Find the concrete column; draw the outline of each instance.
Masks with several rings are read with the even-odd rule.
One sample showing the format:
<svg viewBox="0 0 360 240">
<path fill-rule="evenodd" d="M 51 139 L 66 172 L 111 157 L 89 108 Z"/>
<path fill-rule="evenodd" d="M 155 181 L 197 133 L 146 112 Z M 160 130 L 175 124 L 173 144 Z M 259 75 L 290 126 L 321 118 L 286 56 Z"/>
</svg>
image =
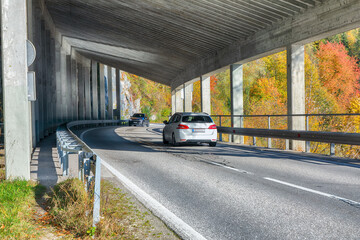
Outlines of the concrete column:
<svg viewBox="0 0 360 240">
<path fill-rule="evenodd" d="M 201 111 L 206 113 L 211 114 L 211 104 L 210 81 L 210 77 L 205 77 L 201 76 L 200 78 L 200 82 L 201 100 Z"/>
<path fill-rule="evenodd" d="M 91 63 L 92 81 L 92 119 L 97 120 L 98 118 L 98 64 L 96 61 L 92 61 Z"/>
<path fill-rule="evenodd" d="M 92 119 L 91 118 L 91 102 L 90 89 L 91 91 L 90 82 L 90 63 L 86 63 L 83 67 L 84 73 L 84 91 L 85 109 L 85 118 L 88 120 Z"/>
<path fill-rule="evenodd" d="M 243 66 L 239 64 L 233 64 L 235 65 L 230 65 L 230 73 L 231 93 L 231 115 L 243 115 Z M 236 128 L 243 127 L 243 122 L 241 118 L 237 117 L 233 117 L 232 120 L 232 126 Z M 233 135 L 233 142 L 243 144 L 244 142 L 244 137 L 239 135 Z"/>
<path fill-rule="evenodd" d="M 287 110 L 289 115 L 294 114 L 305 114 L 305 78 L 304 55 L 304 45 L 292 45 L 287 47 L 287 106 Z M 305 130 L 305 117 L 288 117 L 288 130 Z M 300 151 L 305 151 L 305 142 L 301 141 L 289 140 L 289 148 L 293 150 Z"/>
<path fill-rule="evenodd" d="M 5 141 L 6 179 L 17 178 L 30 179 L 30 171 L 31 143 L 30 136 L 31 132 L 30 117 L 30 103 L 28 102 L 27 75 L 27 51 L 26 47 L 27 31 L 27 24 L 26 1 L 20 0 L 1 0 L 1 30 L 2 40 L 1 44 L 2 58 L 3 98 L 5 129 Z"/>
<path fill-rule="evenodd" d="M 72 120 L 77 120 L 79 119 L 78 112 L 78 103 L 79 105 L 78 98 L 78 76 L 77 67 L 77 63 L 75 59 L 71 58 L 71 79 L 72 91 L 71 89 L 72 95 L 72 116 L 73 116 Z"/>
<path fill-rule="evenodd" d="M 113 81 L 112 83 L 113 76 L 112 67 L 108 66 L 107 69 L 107 84 L 108 90 L 107 88 L 108 97 L 107 114 L 107 119 L 112 120 L 113 118 L 113 96 L 112 89 Z"/>
<path fill-rule="evenodd" d="M 84 69 L 81 63 L 79 63 L 77 64 L 78 72 L 78 99 L 79 99 L 78 103 L 79 116 L 79 120 L 84 120 L 85 118 L 85 108 L 84 89 Z"/>
<path fill-rule="evenodd" d="M 184 111 L 183 102 L 184 94 L 184 90 L 182 87 L 181 89 L 177 89 L 176 92 L 175 96 L 176 106 L 176 112 L 182 112 Z"/>
<path fill-rule="evenodd" d="M 51 96 L 51 127 L 54 132 L 56 129 L 57 124 L 56 123 L 56 77 L 55 66 L 56 62 L 55 57 L 55 42 L 54 38 L 51 38 L 50 43 L 50 54 L 51 70 L 50 68 L 51 74 L 51 83 L 50 88 Z"/>
<path fill-rule="evenodd" d="M 46 81 L 45 88 L 46 92 L 45 93 L 45 99 L 46 119 L 46 136 L 47 134 L 48 136 L 51 131 L 51 125 L 52 127 L 51 120 L 52 116 L 51 109 L 51 71 L 50 50 L 50 32 L 49 30 L 45 30 L 45 35 L 44 44 L 45 42 L 44 49 L 44 54 L 45 54 L 44 58 L 45 62 L 44 64 L 45 68 L 45 73 L 44 71 L 45 77 L 45 83 Z"/>
<path fill-rule="evenodd" d="M 34 69 L 36 73 L 36 91 L 37 99 L 35 103 L 35 126 L 36 138 L 36 142 L 39 142 L 42 137 L 43 139 L 42 116 L 43 113 L 42 108 L 42 87 L 41 83 L 42 77 L 41 75 L 42 69 L 41 50 L 42 45 L 41 42 L 41 10 L 38 6 L 34 7 L 34 42 L 33 42 L 35 47 L 37 51 L 37 56 L 34 63 Z"/>
<path fill-rule="evenodd" d="M 61 79 L 61 47 L 59 42 L 55 41 L 55 71 L 56 91 L 56 124 L 59 125 L 62 121 L 62 99 L 61 95 L 62 90 Z"/>
<path fill-rule="evenodd" d="M 192 112 L 192 97 L 193 87 L 193 83 L 188 83 L 190 84 L 184 84 L 184 104 L 185 112 Z"/>
<path fill-rule="evenodd" d="M 49 93 L 48 92 L 49 85 L 48 80 L 48 66 L 49 68 L 47 54 L 48 56 L 47 49 L 47 31 L 45 26 L 45 22 L 43 19 L 41 22 L 41 35 L 42 49 L 41 47 L 42 63 L 43 66 L 42 71 L 42 88 L 43 92 L 42 96 L 43 106 L 43 122 L 44 136 L 48 136 L 49 119 L 48 108 L 48 101 L 47 101 Z"/>
<path fill-rule="evenodd" d="M 121 80 L 120 82 L 121 71 L 118 69 L 116 69 L 116 108 L 116 119 L 121 120 Z"/>
<path fill-rule="evenodd" d="M 104 66 L 103 64 L 99 64 L 99 85 L 100 83 L 99 92 L 99 105 L 100 115 L 100 119 L 105 119 L 105 88 L 104 71 Z"/>
<path fill-rule="evenodd" d="M 176 111 L 176 90 L 173 90 L 171 93 L 171 97 L 172 113 L 171 112 L 172 116 Z"/>
<path fill-rule="evenodd" d="M 66 83 L 67 75 L 67 69 L 66 65 L 67 61 L 66 59 L 66 55 L 65 51 L 61 48 L 60 49 L 60 73 L 61 81 L 60 79 L 61 89 L 61 106 L 60 104 L 61 110 L 61 121 L 62 123 L 66 122 L 68 118 L 67 111 L 67 105 L 66 98 L 68 97 L 67 94 L 67 81 Z"/>
<path fill-rule="evenodd" d="M 71 55 L 66 55 L 66 95 L 64 100 L 66 104 L 67 108 L 66 109 L 66 113 L 67 117 L 66 118 L 66 122 L 68 122 L 72 121 L 73 117 L 73 108 L 72 99 L 73 97 L 71 93 L 72 93 L 71 76 L 72 67 L 71 66 Z"/>
</svg>

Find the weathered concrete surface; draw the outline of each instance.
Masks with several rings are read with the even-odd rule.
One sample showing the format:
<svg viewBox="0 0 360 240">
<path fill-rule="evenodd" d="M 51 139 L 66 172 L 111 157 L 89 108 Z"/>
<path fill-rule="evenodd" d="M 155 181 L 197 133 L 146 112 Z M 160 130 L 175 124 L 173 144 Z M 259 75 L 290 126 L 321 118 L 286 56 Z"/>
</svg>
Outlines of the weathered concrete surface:
<svg viewBox="0 0 360 240">
<path fill-rule="evenodd" d="M 305 54 L 303 45 L 291 45 L 287 47 L 287 104 L 288 114 L 305 114 Z M 291 117 L 288 117 L 288 130 L 305 130 L 305 117 L 301 116 L 295 116 Z M 300 141 L 290 140 L 289 145 L 290 149 L 300 151 L 305 151 L 305 141 Z"/>
<path fill-rule="evenodd" d="M 17 178 L 30 179 L 31 134 L 30 109 L 31 105 L 28 101 L 27 76 L 27 60 L 26 56 L 27 52 L 26 47 L 27 32 L 26 11 L 26 1 L 20 0 L 1 0 L 1 38 L 2 72 L 4 109 L 5 133 L 6 178 Z"/>
<path fill-rule="evenodd" d="M 244 114 L 243 107 L 244 109 L 243 102 L 243 65 L 239 64 L 235 64 L 230 66 L 230 71 L 231 93 L 231 114 L 234 115 L 242 115 Z M 241 118 L 237 117 L 233 117 L 232 122 L 233 127 L 243 127 L 243 121 Z M 239 135 L 233 135 L 233 140 L 235 143 L 239 143 L 243 144 L 244 142 L 244 137 Z"/>
<path fill-rule="evenodd" d="M 206 113 L 211 114 L 211 101 L 210 82 L 210 77 L 206 77 L 202 76 L 200 78 L 200 82 L 201 100 L 201 111 Z"/>
<path fill-rule="evenodd" d="M 75 49 L 85 56 L 111 66 L 172 86 L 173 89 L 195 78 L 237 62 L 242 63 L 284 49 L 287 45 L 298 43 L 302 44 L 353 28 L 358 27 L 360 22 L 360 2 L 356 0 L 270 0 L 248 1 L 244 0 L 234 1 L 203 0 L 195 1 L 160 0 L 146 1 L 118 1 L 112 0 L 104 1 L 62 0 L 44 0 L 58 30 L 62 35 L 64 40 Z"/>
</svg>

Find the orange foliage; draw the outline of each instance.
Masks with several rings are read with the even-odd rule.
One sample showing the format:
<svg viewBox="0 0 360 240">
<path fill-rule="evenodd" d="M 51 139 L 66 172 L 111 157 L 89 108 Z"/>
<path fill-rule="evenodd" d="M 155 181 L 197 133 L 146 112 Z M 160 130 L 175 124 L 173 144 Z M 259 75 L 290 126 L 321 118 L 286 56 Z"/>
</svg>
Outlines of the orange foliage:
<svg viewBox="0 0 360 240">
<path fill-rule="evenodd" d="M 338 101 L 338 103 L 344 107 L 348 106 L 349 102 L 357 95 L 357 89 L 359 89 L 359 85 L 358 80 L 360 76 L 360 72 L 354 57 L 350 57 L 347 52 L 343 44 L 339 43 L 333 43 L 329 42 L 327 43 L 321 43 L 317 55 L 319 62 L 319 76 L 322 83 L 327 89 Z"/>
</svg>

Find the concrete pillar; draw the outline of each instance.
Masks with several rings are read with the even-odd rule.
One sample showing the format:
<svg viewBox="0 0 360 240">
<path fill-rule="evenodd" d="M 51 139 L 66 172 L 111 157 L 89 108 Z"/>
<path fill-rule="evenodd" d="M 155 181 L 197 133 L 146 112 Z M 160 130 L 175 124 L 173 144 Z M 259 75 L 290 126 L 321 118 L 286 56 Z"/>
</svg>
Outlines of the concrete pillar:
<svg viewBox="0 0 360 240">
<path fill-rule="evenodd" d="M 67 64 L 66 55 L 65 51 L 61 48 L 60 49 L 60 73 L 61 81 L 60 79 L 61 89 L 61 121 L 62 123 L 66 122 L 68 118 L 67 111 L 67 104 L 66 100 L 68 96 L 67 89 L 67 80 L 66 82 L 67 76 Z"/>
<path fill-rule="evenodd" d="M 37 99 L 35 103 L 35 126 L 36 138 L 36 142 L 39 142 L 42 137 L 43 139 L 42 116 L 42 90 L 41 81 L 42 77 L 41 75 L 42 69 L 41 50 L 42 45 L 41 42 L 41 9 L 37 6 L 34 5 L 34 42 L 33 42 L 37 52 L 37 56 L 34 63 L 34 68 L 36 75 L 36 91 Z"/>
<path fill-rule="evenodd" d="M 184 90 L 185 89 L 181 88 L 176 90 L 175 99 L 176 103 L 176 107 L 175 111 L 178 112 L 183 112 L 184 110 L 183 106 Z"/>
<path fill-rule="evenodd" d="M 116 69 L 116 108 L 116 119 L 121 120 L 121 83 L 120 79 L 121 75 L 121 71 L 118 69 Z"/>
<path fill-rule="evenodd" d="M 171 97 L 172 113 L 171 112 L 172 116 L 176 111 L 176 90 L 173 90 L 171 93 Z"/>
<path fill-rule="evenodd" d="M 113 98 L 112 87 L 113 83 L 112 78 L 113 80 L 113 74 L 112 70 L 113 68 L 109 66 L 107 66 L 107 84 L 108 90 L 107 88 L 108 97 L 107 114 L 107 119 L 112 120 L 113 118 Z"/>
<path fill-rule="evenodd" d="M 99 103 L 100 119 L 104 120 L 106 116 L 105 113 L 105 88 L 104 71 L 104 66 L 103 64 L 99 64 L 99 86 L 100 84 L 99 91 Z"/>
<path fill-rule="evenodd" d="M 67 117 L 66 118 L 66 122 L 68 122 L 72 121 L 73 117 L 73 112 L 72 95 L 71 74 L 72 69 L 71 64 L 72 58 L 71 60 L 71 55 L 66 55 L 66 95 L 64 100 L 66 104 L 67 108 L 66 109 L 66 113 Z"/>
<path fill-rule="evenodd" d="M 79 105 L 78 98 L 78 76 L 77 67 L 77 63 L 75 59 L 71 58 L 71 83 L 72 87 L 71 92 L 72 92 L 71 96 L 72 102 L 72 120 L 77 120 L 79 119 L 78 112 L 78 103 Z"/>
<path fill-rule="evenodd" d="M 84 64 L 83 68 L 84 74 L 84 92 L 85 110 L 85 118 L 88 120 L 92 119 L 91 118 L 91 100 L 90 89 L 91 91 L 90 82 L 90 62 L 85 64 Z"/>
<path fill-rule="evenodd" d="M 62 90 L 61 79 L 61 47 L 59 42 L 55 41 L 55 67 L 56 95 L 56 124 L 59 125 L 62 121 L 62 99 L 61 95 Z"/>
<path fill-rule="evenodd" d="M 42 70 L 42 88 L 43 92 L 42 96 L 43 106 L 43 124 L 44 136 L 48 136 L 48 130 L 49 124 L 48 117 L 49 119 L 48 112 L 48 100 L 47 102 L 48 96 L 48 84 L 49 86 L 48 79 L 48 66 L 49 68 L 47 56 L 48 55 L 47 50 L 47 38 L 46 33 L 47 31 L 45 26 L 45 22 L 43 19 L 41 22 L 41 44 L 42 42 L 41 53 L 42 57 L 41 58 L 43 67 Z"/>
<path fill-rule="evenodd" d="M 98 64 L 96 61 L 92 61 L 91 63 L 91 67 L 92 85 L 92 119 L 97 120 L 98 118 Z"/>
<path fill-rule="evenodd" d="M 81 63 L 79 63 L 77 64 L 78 72 L 78 99 L 79 99 L 78 103 L 79 116 L 79 120 L 84 120 L 85 118 L 85 107 L 84 88 L 84 69 Z"/>
<path fill-rule="evenodd" d="M 294 114 L 305 114 L 305 78 L 304 55 L 304 45 L 292 45 L 287 47 L 287 107 L 287 111 L 289 115 Z M 288 130 L 305 130 L 305 117 L 288 117 Z M 305 151 L 305 142 L 301 141 L 289 140 L 289 148 L 293 150 L 300 151 Z"/>
<path fill-rule="evenodd" d="M 206 113 L 211 114 L 211 104 L 210 81 L 210 77 L 206 77 L 202 76 L 200 78 L 200 82 L 201 100 L 201 111 Z"/>
<path fill-rule="evenodd" d="M 230 65 L 230 73 L 231 93 L 231 115 L 243 115 L 243 65 L 237 64 L 233 64 L 235 65 Z M 243 127 L 243 119 L 238 117 L 233 117 L 232 120 L 232 126 L 236 128 Z M 244 137 L 239 135 L 233 135 L 233 142 L 243 144 L 244 142 Z"/>
<path fill-rule="evenodd" d="M 5 130 L 5 143 L 6 179 L 17 178 L 30 179 L 30 171 L 31 143 L 30 136 L 31 132 L 30 117 L 30 104 L 28 101 L 27 76 L 27 51 L 26 47 L 27 31 L 27 24 L 26 1 L 20 0 L 1 0 L 1 32 L 2 40 L 1 45 L 3 92 L 3 99 Z"/>
<path fill-rule="evenodd" d="M 192 97 L 193 87 L 193 83 L 188 83 L 190 84 L 184 84 L 184 104 L 185 112 L 192 112 Z"/>
<path fill-rule="evenodd" d="M 51 75 L 51 79 L 50 77 L 51 83 L 50 87 L 51 97 L 50 95 L 51 101 L 50 99 L 51 105 L 51 127 L 53 131 L 55 131 L 57 126 L 56 119 L 56 73 L 55 66 L 56 62 L 55 57 L 55 42 L 54 38 L 51 38 L 50 43 L 50 55 L 51 69 L 50 67 Z"/>
</svg>

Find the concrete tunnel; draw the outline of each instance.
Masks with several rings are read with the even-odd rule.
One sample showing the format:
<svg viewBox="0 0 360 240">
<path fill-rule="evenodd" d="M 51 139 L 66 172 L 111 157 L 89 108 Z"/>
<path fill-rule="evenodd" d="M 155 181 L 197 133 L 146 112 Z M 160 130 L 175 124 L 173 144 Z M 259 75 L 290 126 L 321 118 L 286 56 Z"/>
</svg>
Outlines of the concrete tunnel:
<svg viewBox="0 0 360 240">
<path fill-rule="evenodd" d="M 265 0 L 255 1 L 249 0 L 233 1 L 201 0 L 197 1 L 157 0 L 132 1 L 98 0 L 1 0 L 1 44 L 3 107 L 4 105 L 6 171 L 7 178 L 30 178 L 30 160 L 32 150 L 39 141 L 54 131 L 60 124 L 74 120 L 111 119 L 119 117 L 119 110 L 105 109 L 105 94 L 104 75 L 116 72 L 116 83 L 119 84 L 119 70 L 126 71 L 172 87 L 172 111 L 191 111 L 191 85 L 194 81 L 201 80 L 201 110 L 210 113 L 210 75 L 230 67 L 231 81 L 232 115 L 243 115 L 242 89 L 243 73 L 242 64 L 287 49 L 287 58 L 288 114 L 305 114 L 304 61 L 304 44 L 335 34 L 359 27 L 360 19 L 360 1 L 328 0 Z M 288 130 L 301 130 L 305 128 L 303 120 L 289 120 Z M 36 98 L 29 100 L 28 88 L 35 73 Z M 27 46 L 27 40 L 34 44 L 37 56 L 32 64 L 30 61 L 31 51 Z M 234 127 L 241 127 L 241 123 L 234 121 Z"/>
</svg>

